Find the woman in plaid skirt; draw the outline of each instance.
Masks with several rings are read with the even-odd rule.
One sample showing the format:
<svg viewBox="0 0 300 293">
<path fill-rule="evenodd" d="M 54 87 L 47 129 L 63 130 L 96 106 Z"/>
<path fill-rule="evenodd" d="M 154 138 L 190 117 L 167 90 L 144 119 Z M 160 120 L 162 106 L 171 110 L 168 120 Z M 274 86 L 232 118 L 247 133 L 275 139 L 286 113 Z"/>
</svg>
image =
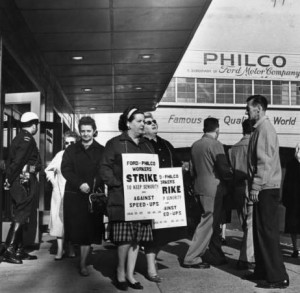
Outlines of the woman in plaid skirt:
<svg viewBox="0 0 300 293">
<path fill-rule="evenodd" d="M 144 114 L 135 107 L 131 107 L 124 111 L 119 120 L 119 129 L 123 133 L 115 137 L 108 141 L 105 147 L 102 163 L 100 167 L 101 178 L 108 187 L 108 215 L 111 229 L 110 232 L 111 239 L 118 247 L 118 263 L 116 275 L 116 284 L 118 289 L 126 291 L 129 286 L 135 289 L 143 289 L 143 287 L 134 277 L 134 273 L 135 265 L 139 249 L 139 242 L 148 242 L 153 240 L 152 234 L 151 221 L 130 221 L 125 222 L 124 197 L 122 177 L 122 154 L 127 153 L 155 153 L 153 147 L 146 139 L 142 137 L 144 133 Z"/>
</svg>

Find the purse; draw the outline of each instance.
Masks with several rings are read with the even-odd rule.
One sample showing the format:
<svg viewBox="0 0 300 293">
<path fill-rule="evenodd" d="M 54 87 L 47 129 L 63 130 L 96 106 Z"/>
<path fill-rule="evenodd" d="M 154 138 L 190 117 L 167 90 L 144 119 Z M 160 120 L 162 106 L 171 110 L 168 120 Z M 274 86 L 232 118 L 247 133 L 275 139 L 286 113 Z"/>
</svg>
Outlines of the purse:
<svg viewBox="0 0 300 293">
<path fill-rule="evenodd" d="M 96 214 L 107 215 L 107 197 L 105 193 L 103 192 L 102 191 L 100 187 L 99 186 L 95 192 L 95 188 L 96 180 L 94 180 L 93 192 L 90 194 L 89 195 L 89 204 L 88 209 L 90 213 Z"/>
</svg>

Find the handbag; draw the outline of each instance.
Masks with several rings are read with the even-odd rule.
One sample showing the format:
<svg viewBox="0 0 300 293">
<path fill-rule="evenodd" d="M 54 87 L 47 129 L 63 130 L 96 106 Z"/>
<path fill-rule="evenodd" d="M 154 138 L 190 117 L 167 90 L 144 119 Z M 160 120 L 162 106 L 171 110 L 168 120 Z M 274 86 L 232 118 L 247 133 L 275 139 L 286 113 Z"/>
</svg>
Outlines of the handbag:
<svg viewBox="0 0 300 293">
<path fill-rule="evenodd" d="M 107 197 L 105 193 L 103 192 L 102 191 L 100 187 L 97 188 L 97 190 L 95 190 L 95 186 L 96 180 L 94 180 L 93 192 L 90 194 L 89 195 L 89 204 L 88 209 L 90 213 L 97 214 L 107 215 Z"/>
</svg>

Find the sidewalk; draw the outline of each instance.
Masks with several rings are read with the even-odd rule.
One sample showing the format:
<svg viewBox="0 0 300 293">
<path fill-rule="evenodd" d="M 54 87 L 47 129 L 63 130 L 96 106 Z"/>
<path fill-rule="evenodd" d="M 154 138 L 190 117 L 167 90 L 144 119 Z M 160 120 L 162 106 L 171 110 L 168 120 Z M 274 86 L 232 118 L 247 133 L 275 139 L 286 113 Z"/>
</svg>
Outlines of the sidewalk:
<svg viewBox="0 0 300 293">
<path fill-rule="evenodd" d="M 289 238 L 282 234 L 281 241 L 285 263 L 290 279 L 290 287 L 284 290 L 268 290 L 256 288 L 256 284 L 239 278 L 246 272 L 236 270 L 235 265 L 238 255 L 238 249 L 242 233 L 238 230 L 228 228 L 227 233 L 227 246 L 223 247 L 227 257 L 229 264 L 219 267 L 213 267 L 204 270 L 194 269 L 184 269 L 179 266 L 178 258 L 182 258 L 187 250 L 189 241 L 185 239 L 166 245 L 158 257 L 159 274 L 165 279 L 162 283 L 156 284 L 149 281 L 144 277 L 146 264 L 144 253 L 140 252 L 136 268 L 136 277 L 144 287 L 143 293 L 209 293 L 213 292 L 222 293 L 284 292 L 289 293 L 300 293 L 300 259 L 293 259 L 289 257 L 292 250 Z M 78 258 L 65 258 L 61 261 L 55 261 L 52 252 L 55 239 L 47 234 L 43 234 L 42 242 L 39 250 L 31 253 L 38 255 L 38 260 L 24 261 L 24 265 L 15 265 L 2 262 L 0 266 L 0 293 L 82 293 L 97 292 L 110 293 L 119 292 L 113 284 L 114 272 L 116 265 L 116 249 L 110 242 L 102 245 L 94 245 L 92 253 L 89 259 L 90 277 L 81 277 L 78 273 Z M 139 292 L 129 288 L 128 292 Z"/>
</svg>

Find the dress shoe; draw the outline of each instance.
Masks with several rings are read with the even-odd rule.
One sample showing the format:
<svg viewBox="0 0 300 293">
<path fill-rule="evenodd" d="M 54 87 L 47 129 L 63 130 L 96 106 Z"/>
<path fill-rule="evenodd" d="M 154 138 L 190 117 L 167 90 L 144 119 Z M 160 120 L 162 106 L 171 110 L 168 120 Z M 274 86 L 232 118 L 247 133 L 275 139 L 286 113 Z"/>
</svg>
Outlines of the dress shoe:
<svg viewBox="0 0 300 293">
<path fill-rule="evenodd" d="M 236 268 L 239 270 L 251 270 L 255 268 L 255 263 L 248 262 L 239 260 L 238 261 L 236 265 Z"/>
<path fill-rule="evenodd" d="M 16 255 L 15 250 L 13 247 L 8 247 L 4 253 L 3 252 L 3 257 L 2 261 L 5 262 L 15 264 L 23 264 L 22 260 Z"/>
<path fill-rule="evenodd" d="M 127 291 L 128 289 L 128 283 L 125 281 L 119 282 L 121 281 L 116 280 L 116 285 L 117 289 L 123 291 Z"/>
<path fill-rule="evenodd" d="M 89 273 L 87 268 L 85 267 L 81 268 L 80 267 L 79 274 L 84 277 L 90 276 L 89 275 Z"/>
<path fill-rule="evenodd" d="M 254 273 L 250 273 L 252 274 L 248 274 L 241 277 L 243 278 L 241 279 L 251 281 L 266 280 L 264 279 L 266 278 L 261 275 Z"/>
<path fill-rule="evenodd" d="M 37 256 L 28 254 L 29 253 L 25 252 L 23 248 L 18 248 L 16 251 L 16 256 L 21 259 L 24 260 L 36 260 L 37 258 Z"/>
<path fill-rule="evenodd" d="M 202 269 L 206 269 L 210 268 L 210 264 L 203 262 L 198 264 L 193 264 L 191 265 L 182 263 L 181 266 L 184 268 L 189 268 Z"/>
<path fill-rule="evenodd" d="M 283 289 L 288 287 L 289 285 L 289 280 L 288 279 L 278 282 L 267 282 L 257 285 L 258 288 L 271 289 Z"/>
<path fill-rule="evenodd" d="M 300 251 L 297 250 L 293 251 L 293 253 L 291 255 L 292 258 L 298 258 L 299 252 Z"/>
<path fill-rule="evenodd" d="M 128 284 L 129 287 L 137 290 L 142 290 L 143 288 L 143 287 L 140 282 L 138 282 L 132 283 L 127 280 Z"/>
<path fill-rule="evenodd" d="M 221 253 L 216 253 L 214 254 L 208 250 L 201 256 L 201 257 L 203 261 L 204 262 L 214 266 L 219 266 L 224 265 L 228 263 L 224 254 L 220 252 Z"/>
<path fill-rule="evenodd" d="M 162 282 L 162 278 L 160 276 L 156 275 L 153 276 L 147 275 L 147 277 L 146 277 L 149 281 L 157 283 L 161 283 Z"/>
</svg>

